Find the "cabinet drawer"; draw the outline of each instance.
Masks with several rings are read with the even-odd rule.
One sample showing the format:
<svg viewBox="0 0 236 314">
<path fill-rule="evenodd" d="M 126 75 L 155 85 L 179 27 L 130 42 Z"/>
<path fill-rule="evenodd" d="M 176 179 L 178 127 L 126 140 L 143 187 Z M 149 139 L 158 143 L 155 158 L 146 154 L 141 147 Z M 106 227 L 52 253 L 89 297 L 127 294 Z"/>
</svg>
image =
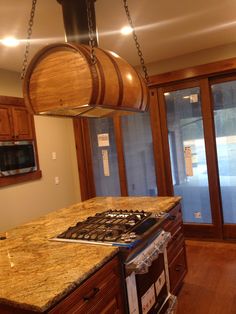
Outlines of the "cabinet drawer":
<svg viewBox="0 0 236 314">
<path fill-rule="evenodd" d="M 96 305 L 96 309 L 104 305 L 104 307 L 109 305 L 109 303 L 116 303 L 116 296 L 119 292 L 120 288 L 119 265 L 118 258 L 115 258 L 98 271 L 88 279 L 79 287 L 67 297 L 52 309 L 49 313 L 52 314 L 59 314 L 92 313 L 96 313 L 94 308 Z M 104 313 L 109 313 L 109 311 L 107 312 Z"/>
<path fill-rule="evenodd" d="M 182 247 L 184 247 L 185 243 L 184 242 L 183 230 L 182 226 L 180 226 L 172 237 L 169 243 L 168 242 L 167 252 L 168 258 L 168 262 L 171 263 L 174 257 L 177 256 Z"/>
<path fill-rule="evenodd" d="M 174 235 L 180 226 L 182 226 L 182 214 L 180 205 L 177 205 L 176 207 L 169 212 L 169 216 L 165 221 L 162 226 L 165 231 L 171 232 L 171 235 Z"/>
<path fill-rule="evenodd" d="M 182 248 L 179 253 L 173 260 L 170 264 L 169 267 L 170 287 L 171 293 L 175 293 L 178 289 L 187 271 L 186 260 L 185 247 L 182 247 Z"/>
</svg>

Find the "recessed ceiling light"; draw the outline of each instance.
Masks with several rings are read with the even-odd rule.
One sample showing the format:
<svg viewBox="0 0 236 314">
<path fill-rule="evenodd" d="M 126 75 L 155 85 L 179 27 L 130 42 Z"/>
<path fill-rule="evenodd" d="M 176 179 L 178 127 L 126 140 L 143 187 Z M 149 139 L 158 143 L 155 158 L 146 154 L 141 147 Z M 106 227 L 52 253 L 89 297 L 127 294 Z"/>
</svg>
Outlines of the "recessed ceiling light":
<svg viewBox="0 0 236 314">
<path fill-rule="evenodd" d="M 10 47 L 15 47 L 19 45 L 20 41 L 17 39 L 13 37 L 7 37 L 3 39 L 2 38 L 1 43 L 4 45 Z"/>
<path fill-rule="evenodd" d="M 132 29 L 130 26 L 126 26 L 124 27 L 120 30 L 120 31 L 122 35 L 127 35 L 131 34 L 133 30 Z"/>
</svg>

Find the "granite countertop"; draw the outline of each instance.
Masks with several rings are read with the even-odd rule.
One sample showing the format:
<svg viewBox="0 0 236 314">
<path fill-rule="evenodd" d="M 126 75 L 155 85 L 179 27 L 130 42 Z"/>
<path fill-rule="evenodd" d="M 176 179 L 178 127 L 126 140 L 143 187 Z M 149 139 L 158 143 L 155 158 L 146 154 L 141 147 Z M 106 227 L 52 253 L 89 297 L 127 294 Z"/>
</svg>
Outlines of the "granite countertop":
<svg viewBox="0 0 236 314">
<path fill-rule="evenodd" d="M 180 197 L 97 197 L 87 201 L 76 204 L 70 207 L 57 210 L 29 223 L 23 225 L 10 230 L 6 234 L 7 240 L 0 240 L 0 303 L 11 305 L 21 308 L 42 312 L 46 310 L 58 302 L 71 291 L 78 286 L 88 277 L 119 252 L 117 248 L 106 246 L 98 245 L 49 241 L 49 239 L 62 232 L 79 221 L 83 220 L 89 216 L 108 209 L 137 209 L 155 212 L 162 211 L 167 211 L 180 201 Z"/>
</svg>

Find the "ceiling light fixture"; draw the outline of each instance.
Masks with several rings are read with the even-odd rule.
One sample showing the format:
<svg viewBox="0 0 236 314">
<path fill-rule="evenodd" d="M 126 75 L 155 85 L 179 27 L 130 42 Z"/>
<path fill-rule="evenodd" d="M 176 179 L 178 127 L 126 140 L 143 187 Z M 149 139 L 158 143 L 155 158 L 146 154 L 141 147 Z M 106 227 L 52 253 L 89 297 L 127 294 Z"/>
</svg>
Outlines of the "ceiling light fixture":
<svg viewBox="0 0 236 314">
<path fill-rule="evenodd" d="M 17 39 L 13 37 L 7 37 L 3 39 L 2 38 L 1 42 L 4 46 L 11 47 L 15 47 L 19 45 L 20 41 Z"/>
<path fill-rule="evenodd" d="M 131 34 L 133 30 L 132 29 L 130 26 L 126 26 L 124 27 L 120 30 L 120 31 L 122 35 L 127 35 Z"/>
</svg>

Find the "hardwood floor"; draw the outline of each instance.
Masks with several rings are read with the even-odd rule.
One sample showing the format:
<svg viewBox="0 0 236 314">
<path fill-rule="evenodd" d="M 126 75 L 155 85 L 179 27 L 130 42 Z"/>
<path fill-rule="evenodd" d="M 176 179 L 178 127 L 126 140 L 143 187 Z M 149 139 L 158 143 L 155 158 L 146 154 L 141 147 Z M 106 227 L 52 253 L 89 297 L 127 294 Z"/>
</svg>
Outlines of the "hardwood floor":
<svg viewBox="0 0 236 314">
<path fill-rule="evenodd" d="M 236 314 L 236 243 L 201 242 L 188 240 L 186 243 L 188 269 L 188 273 L 185 278 L 183 286 L 178 296 L 178 309 L 177 314 Z"/>
</svg>

